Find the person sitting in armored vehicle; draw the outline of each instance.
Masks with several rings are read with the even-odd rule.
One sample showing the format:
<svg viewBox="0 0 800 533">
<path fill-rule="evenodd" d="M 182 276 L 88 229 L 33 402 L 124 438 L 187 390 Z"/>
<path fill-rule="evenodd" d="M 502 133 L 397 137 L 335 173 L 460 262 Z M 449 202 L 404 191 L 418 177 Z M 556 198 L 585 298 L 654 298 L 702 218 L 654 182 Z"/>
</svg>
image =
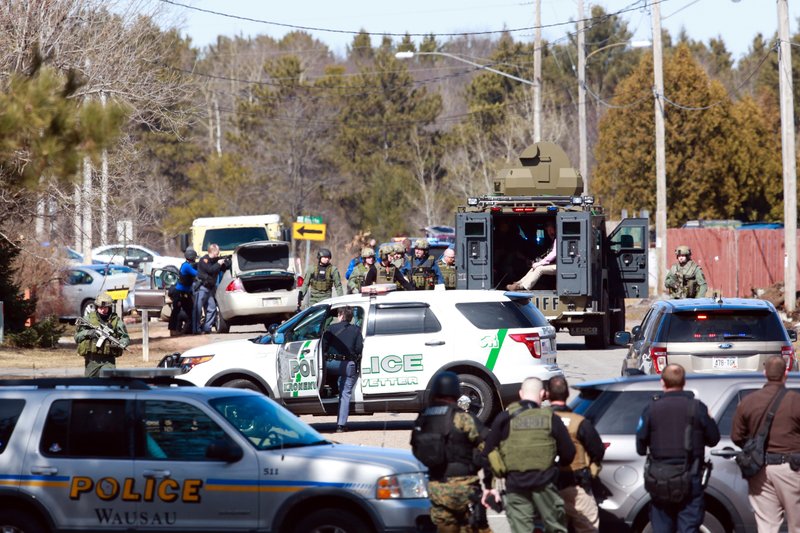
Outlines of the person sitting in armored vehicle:
<svg viewBox="0 0 800 533">
<path fill-rule="evenodd" d="M 552 240 L 552 245 L 548 253 L 544 256 L 533 261 L 530 270 L 519 280 L 513 283 L 507 285 L 507 289 L 512 291 L 521 290 L 532 290 L 536 284 L 543 275 L 555 276 L 556 272 L 556 258 L 557 244 L 555 223 L 548 221 L 545 228 L 548 239 Z"/>
</svg>

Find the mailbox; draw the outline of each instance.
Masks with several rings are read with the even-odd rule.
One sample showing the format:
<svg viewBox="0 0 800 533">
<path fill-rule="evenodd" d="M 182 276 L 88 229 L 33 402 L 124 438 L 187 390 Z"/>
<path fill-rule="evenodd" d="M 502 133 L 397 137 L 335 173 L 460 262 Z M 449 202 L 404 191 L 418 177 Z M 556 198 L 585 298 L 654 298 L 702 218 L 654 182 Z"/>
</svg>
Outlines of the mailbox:
<svg viewBox="0 0 800 533">
<path fill-rule="evenodd" d="M 137 289 L 134 293 L 134 306 L 137 310 L 158 311 L 160 312 L 165 303 L 166 297 L 166 291 L 162 289 Z"/>
</svg>

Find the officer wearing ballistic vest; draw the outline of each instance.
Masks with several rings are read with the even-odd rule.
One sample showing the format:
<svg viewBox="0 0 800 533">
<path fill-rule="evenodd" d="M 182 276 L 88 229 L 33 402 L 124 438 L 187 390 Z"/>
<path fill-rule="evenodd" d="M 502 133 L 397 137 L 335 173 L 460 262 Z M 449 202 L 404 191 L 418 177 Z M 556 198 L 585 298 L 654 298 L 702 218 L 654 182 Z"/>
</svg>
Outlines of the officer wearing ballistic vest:
<svg viewBox="0 0 800 533">
<path fill-rule="evenodd" d="M 78 320 L 75 336 L 78 354 L 85 358 L 85 377 L 98 377 L 101 369 L 106 368 L 114 369 L 116 358 L 122 355 L 123 351 L 130 343 L 130 338 L 123 320 L 113 310 L 113 299 L 106 293 L 102 293 L 95 298 L 95 310 L 87 314 L 85 318 Z M 104 327 L 108 333 L 102 331 Z"/>
<path fill-rule="evenodd" d="M 379 248 L 380 261 L 376 266 L 375 271 L 369 271 L 365 277 L 364 285 L 395 283 L 398 290 L 414 290 L 414 286 L 403 275 L 395 263 L 395 249 L 393 245 L 385 245 Z"/>
<path fill-rule="evenodd" d="M 431 503 L 431 519 L 441 533 L 481 532 L 490 533 L 489 524 L 477 525 L 471 509 L 471 501 L 480 507 L 479 498 L 481 491 L 478 473 L 483 465 L 479 463 L 486 433 L 486 429 L 476 417 L 460 408 L 456 403 L 461 394 L 459 375 L 449 371 L 441 371 L 433 378 L 430 394 L 430 403 L 415 421 L 411 439 L 412 453 L 429 468 L 429 496 Z M 484 468 L 483 485 L 491 487 L 492 476 L 489 468 Z"/>
<path fill-rule="evenodd" d="M 409 258 L 406 270 L 410 275 L 416 290 L 432 290 L 436 284 L 444 284 L 444 279 L 437 264 L 434 256 L 429 254 L 429 243 L 427 239 L 417 239 L 414 245 L 414 255 Z"/>
<path fill-rule="evenodd" d="M 604 455 L 605 447 L 601 438 L 591 422 L 583 416 L 573 412 L 566 404 L 569 394 L 568 381 L 562 376 L 550 378 L 548 396 L 552 409 L 559 416 L 566 427 L 576 450 L 575 458 L 568 466 L 560 468 L 558 483 L 559 492 L 564 501 L 566 515 L 570 530 L 576 533 L 596 533 L 599 529 L 599 511 L 597 503 L 591 491 L 592 478 L 599 473 L 600 465 Z"/>
<path fill-rule="evenodd" d="M 313 305 L 330 297 L 344 294 L 340 275 L 338 269 L 331 264 L 332 255 L 330 250 L 326 248 L 321 248 L 317 253 L 318 265 L 311 267 L 306 271 L 304 284 L 300 291 L 298 297 L 300 303 L 305 297 L 307 291 L 309 294 L 309 306 Z M 333 293 L 331 289 L 336 289 Z"/>
<path fill-rule="evenodd" d="M 451 248 L 447 248 L 443 253 L 442 259 L 439 260 L 437 264 L 443 278 L 446 289 L 450 290 L 456 288 L 456 284 L 457 274 L 455 262 L 455 250 Z"/>
<path fill-rule="evenodd" d="M 720 435 L 716 422 L 709 416 L 707 406 L 695 398 L 692 392 L 683 390 L 685 383 L 685 369 L 677 364 L 669 364 L 664 369 L 661 376 L 663 394 L 653 398 L 643 411 L 637 428 L 636 445 L 638 455 L 647 455 L 649 447 L 648 465 L 645 478 L 651 477 L 658 482 L 652 489 L 648 488 L 651 498 L 650 517 L 653 533 L 698 532 L 704 518 L 704 488 L 703 483 L 705 446 L 714 446 L 720 441 Z M 677 490 L 681 483 L 673 476 L 669 482 L 659 471 L 674 475 L 679 469 L 690 473 L 688 486 L 683 490 Z"/>
<path fill-rule="evenodd" d="M 529 533 L 534 530 L 534 513 L 538 512 L 548 533 L 567 533 L 564 502 L 556 489 L 559 467 L 567 467 L 574 459 L 576 450 L 568 431 L 558 414 L 548 407 L 541 406 L 545 393 L 542 381 L 537 378 L 528 378 L 522 383 L 519 402 L 515 402 L 497 416 L 492 424 L 483 452 L 487 458 L 494 449 L 498 449 L 506 472 L 506 493 L 504 499 L 507 519 L 513 533 Z M 494 489 L 488 492 L 496 498 L 498 493 Z M 489 496 L 485 492 L 484 499 Z"/>
<path fill-rule="evenodd" d="M 691 259 L 691 249 L 685 245 L 677 246 L 676 253 L 677 263 L 672 265 L 665 278 L 665 287 L 668 289 L 670 298 L 676 299 L 685 298 L 701 298 L 705 296 L 707 289 L 707 285 L 702 268 Z"/>
<path fill-rule="evenodd" d="M 361 261 L 354 268 L 348 280 L 348 289 L 351 294 L 360 292 L 361 287 L 365 285 L 365 280 L 370 271 L 376 271 L 375 260 L 375 252 L 373 248 L 369 247 L 364 247 L 361 251 Z M 377 276 L 377 272 L 373 272 L 373 276 Z"/>
</svg>

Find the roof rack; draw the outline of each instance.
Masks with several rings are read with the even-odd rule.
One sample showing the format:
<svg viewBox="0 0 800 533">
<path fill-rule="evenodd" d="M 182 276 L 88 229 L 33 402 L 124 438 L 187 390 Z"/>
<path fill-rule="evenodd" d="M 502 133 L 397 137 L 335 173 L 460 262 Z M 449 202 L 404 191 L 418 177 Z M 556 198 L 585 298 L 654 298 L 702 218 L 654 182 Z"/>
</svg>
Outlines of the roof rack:
<svg viewBox="0 0 800 533">
<path fill-rule="evenodd" d="M 0 387 L 24 387 L 42 389 L 49 389 L 75 387 L 111 387 L 124 388 L 132 390 L 148 390 L 155 386 L 195 386 L 190 382 L 177 378 L 182 372 L 180 368 L 136 368 L 132 369 L 102 369 L 99 378 L 75 377 L 43 378 L 22 379 L 0 380 Z"/>
</svg>

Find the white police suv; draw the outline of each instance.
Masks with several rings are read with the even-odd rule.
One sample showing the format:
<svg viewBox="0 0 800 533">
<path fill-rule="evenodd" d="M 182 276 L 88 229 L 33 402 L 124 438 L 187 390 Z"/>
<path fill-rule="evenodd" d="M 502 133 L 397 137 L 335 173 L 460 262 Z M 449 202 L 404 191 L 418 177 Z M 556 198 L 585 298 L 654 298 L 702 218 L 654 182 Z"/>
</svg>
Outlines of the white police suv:
<svg viewBox="0 0 800 533">
<path fill-rule="evenodd" d="M 308 425 L 264 395 L 247 390 L 149 385 L 131 377 L 113 377 L 97 379 L 73 378 L 0 382 L 0 532 L 43 533 L 67 531 L 254 532 L 306 533 L 316 531 L 336 531 L 346 533 L 413 532 L 431 529 L 425 467 L 408 451 L 337 444 L 327 440 Z"/>
<path fill-rule="evenodd" d="M 351 402 L 351 414 L 369 414 L 380 412 L 416 412 L 424 405 L 430 382 L 437 371 L 450 370 L 460 375 L 462 391 L 471 403 L 471 411 L 485 421 L 511 401 L 517 400 L 520 383 L 527 377 L 538 377 L 545 381 L 562 373 L 557 364 L 555 331 L 525 293 L 468 290 L 400 292 L 389 290 L 392 286 L 366 287 L 364 293 L 328 299 L 297 314 L 268 335 L 247 339 L 216 343 L 194 348 L 182 354 L 177 363 L 185 372 L 181 378 L 201 386 L 228 386 L 257 390 L 279 401 L 296 414 L 336 414 L 339 400 L 323 381 L 323 357 L 319 341 L 322 334 L 336 316 L 338 308 L 348 305 L 354 308 L 354 323 L 362 328 L 364 343 L 360 371 Z"/>
</svg>

